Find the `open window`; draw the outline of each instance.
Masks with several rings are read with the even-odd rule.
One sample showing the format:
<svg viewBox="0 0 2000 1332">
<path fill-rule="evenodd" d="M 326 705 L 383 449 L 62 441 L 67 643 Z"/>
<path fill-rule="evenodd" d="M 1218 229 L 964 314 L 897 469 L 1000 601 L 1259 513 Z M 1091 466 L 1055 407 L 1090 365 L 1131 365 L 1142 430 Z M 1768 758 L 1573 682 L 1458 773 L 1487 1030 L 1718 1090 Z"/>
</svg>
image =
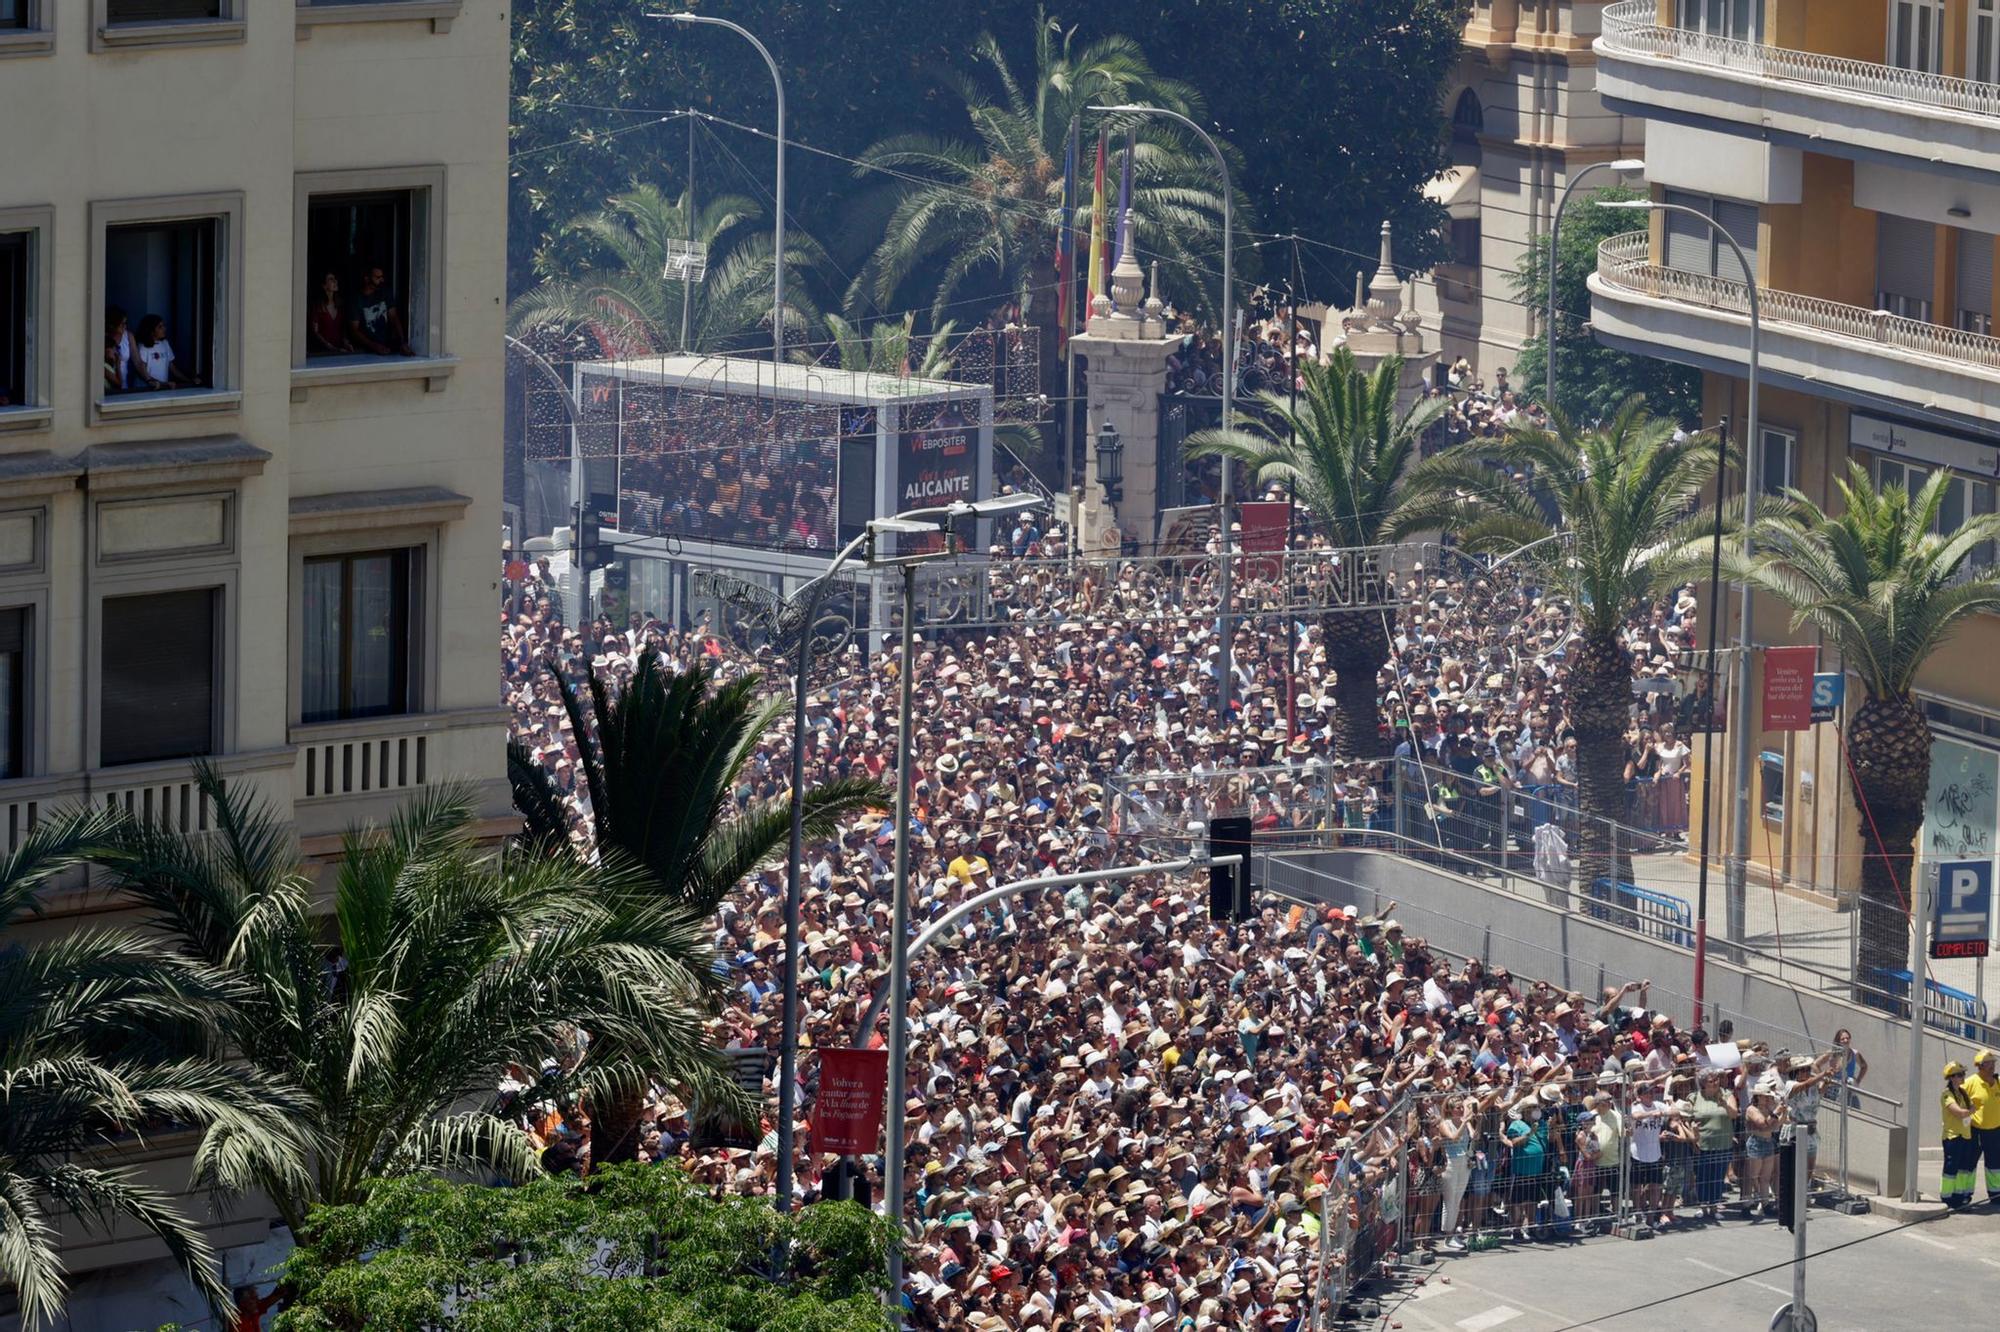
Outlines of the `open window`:
<svg viewBox="0 0 2000 1332">
<path fill-rule="evenodd" d="M 295 268 L 300 297 L 293 338 L 294 385 L 437 376 L 444 372 L 441 286 L 443 171 L 441 167 L 324 173 L 300 176 L 296 193 L 298 227 Z"/>
<path fill-rule="evenodd" d="M 233 407 L 240 398 L 240 195 L 208 199 L 94 206 L 98 260 L 94 295 L 100 321 L 91 338 L 99 418 Z"/>
</svg>

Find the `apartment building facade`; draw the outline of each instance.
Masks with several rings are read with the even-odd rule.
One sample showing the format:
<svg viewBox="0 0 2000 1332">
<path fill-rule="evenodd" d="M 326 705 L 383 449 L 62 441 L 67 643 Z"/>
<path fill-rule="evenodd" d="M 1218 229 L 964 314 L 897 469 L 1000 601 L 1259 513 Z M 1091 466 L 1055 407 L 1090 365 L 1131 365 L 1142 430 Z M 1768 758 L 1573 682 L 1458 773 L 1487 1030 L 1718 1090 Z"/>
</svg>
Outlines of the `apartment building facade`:
<svg viewBox="0 0 2000 1332">
<path fill-rule="evenodd" d="M 197 832 L 210 823 L 189 771 L 199 756 L 291 818 L 306 855 L 328 856 L 347 827 L 384 818 L 415 788 L 447 780 L 471 782 L 495 828 L 507 807 L 494 640 L 499 512 L 509 29 L 503 0 L 0 0 L 0 123 L 12 127 L 0 182 L 0 849 L 11 849 L 48 810 L 76 801 L 119 805 Z M 154 1245 L 124 1231 L 69 1245 L 75 1326 L 146 1326 L 202 1312 L 175 1305 L 183 1286 L 156 1274 Z M 252 1202 L 211 1216 L 214 1239 L 247 1274 L 270 1222 Z M 114 918 L 117 904 L 85 890 L 58 896 L 36 934 Z M 134 1161 L 165 1187 L 185 1189 L 185 1143 L 152 1142 Z"/>
<path fill-rule="evenodd" d="M 1449 211 L 1451 256 L 1416 282 L 1415 309 L 1439 332 L 1444 365 L 1464 355 L 1489 382 L 1498 368 L 1512 368 L 1525 340 L 1540 331 L 1544 317 L 1517 297 L 1512 279 L 1535 240 L 1546 237 L 1557 202 L 1570 181 L 1592 165 L 1637 156 L 1642 131 L 1636 120 L 1605 105 L 1598 91 L 1594 39 L 1600 30 L 1604 0 L 1474 0 L 1464 31 L 1461 57 L 1446 98 L 1453 166 L 1426 191 Z M 1607 184 L 1616 179 L 1601 172 L 1594 179 Z"/>
<path fill-rule="evenodd" d="M 1993 0 L 1627 0 L 1606 8 L 1596 46 L 1600 90 L 1608 107 L 1645 120 L 1646 169 L 1655 198 L 1708 213 L 1744 248 L 1761 306 L 1761 424 L 1756 441 L 1766 490 L 1794 484 L 1827 505 L 1852 461 L 1880 480 L 1916 483 L 1941 470 L 1952 477 L 1940 526 L 1949 529 L 2000 504 L 2000 338 L 1994 337 L 1996 246 L 2000 244 L 2000 4 Z M 1595 334 L 1611 344 L 1701 368 L 1706 423 L 1727 417 L 1745 432 L 1750 297 L 1736 256 L 1694 218 L 1654 212 L 1649 226 L 1605 243 L 1591 282 Z M 1752 857 L 1777 880 L 1850 894 L 1859 882 L 1859 837 L 1836 725 L 1754 737 Z M 1918 686 L 1937 736 L 1933 768 L 1951 794 L 1932 809 L 1932 831 L 1948 823 L 1992 855 L 2000 761 L 2000 620 L 1982 617 L 1924 667 Z M 1764 644 L 1797 640 L 1778 606 L 1758 606 L 1754 638 Z M 1732 720 L 1756 721 L 1754 705 L 1732 708 Z M 1841 669 L 1826 648 L 1819 669 Z"/>
</svg>

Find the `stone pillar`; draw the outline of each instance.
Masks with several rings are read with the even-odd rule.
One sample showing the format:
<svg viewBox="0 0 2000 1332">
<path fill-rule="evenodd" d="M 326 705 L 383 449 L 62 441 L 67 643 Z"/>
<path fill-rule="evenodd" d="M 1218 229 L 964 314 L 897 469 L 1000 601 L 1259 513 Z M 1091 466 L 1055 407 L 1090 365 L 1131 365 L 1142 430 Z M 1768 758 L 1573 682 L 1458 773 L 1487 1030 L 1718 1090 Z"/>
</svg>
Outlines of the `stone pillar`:
<svg viewBox="0 0 2000 1332">
<path fill-rule="evenodd" d="M 1145 299 L 1145 280 L 1132 243 L 1133 215 L 1129 209 L 1121 219 L 1121 257 L 1113 272 L 1110 291 L 1095 298 L 1086 331 L 1070 339 L 1073 352 L 1084 355 L 1088 369 L 1084 483 L 1074 503 L 1081 512 L 1080 533 L 1085 549 L 1096 551 L 1102 544 L 1107 527 L 1114 526 L 1143 543 L 1152 541 L 1158 510 L 1159 401 L 1166 388 L 1169 358 L 1180 342 L 1165 327 L 1156 271 L 1152 299 Z M 1107 419 L 1123 438 L 1123 498 L 1115 507 L 1106 505 L 1096 478 L 1094 436 Z"/>
<path fill-rule="evenodd" d="M 1407 410 L 1423 393 L 1439 354 L 1427 345 L 1420 316 L 1405 311 L 1404 284 L 1394 269 L 1390 223 L 1381 224 L 1380 261 L 1363 306 L 1359 290 L 1353 310 L 1329 312 L 1322 345 L 1328 349 L 1343 342 L 1352 352 L 1361 371 L 1371 373 L 1392 356 L 1403 358 L 1398 398 L 1398 410 Z"/>
</svg>

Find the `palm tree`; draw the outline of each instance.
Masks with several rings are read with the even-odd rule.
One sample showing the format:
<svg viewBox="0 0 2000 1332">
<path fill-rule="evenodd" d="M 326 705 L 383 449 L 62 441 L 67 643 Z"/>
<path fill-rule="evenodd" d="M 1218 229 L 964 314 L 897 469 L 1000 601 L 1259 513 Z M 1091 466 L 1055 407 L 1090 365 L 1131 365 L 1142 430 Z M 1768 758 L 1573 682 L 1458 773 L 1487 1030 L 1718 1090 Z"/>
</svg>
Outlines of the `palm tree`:
<svg viewBox="0 0 2000 1332">
<path fill-rule="evenodd" d="M 15 1291 L 24 1328 L 46 1328 L 58 1318 L 67 1297 L 57 1224 L 64 1211 L 101 1230 L 117 1216 L 138 1223 L 164 1243 L 172 1259 L 223 1319 L 231 1315 L 230 1293 L 208 1239 L 168 1196 L 137 1181 L 130 1169 L 100 1162 L 103 1151 L 166 1124 L 194 1125 L 205 1131 L 195 1156 L 197 1182 L 238 1189 L 248 1182 L 237 1145 L 253 1144 L 259 1152 L 282 1152 L 290 1142 L 287 1094 L 259 1076 L 204 1057 L 212 1026 L 233 994 L 218 975 L 130 932 L 88 929 L 37 946 L 9 945 L 0 957 L 0 1193 L 0 1277 Z M 113 830 L 111 817 L 101 811 L 52 817 L 0 864 L 0 919 L 10 928 L 35 909 L 37 893 L 56 875 L 82 862 Z"/>
<path fill-rule="evenodd" d="M 701 353 L 725 350 L 770 325 L 772 274 L 770 235 L 756 226 L 763 215 L 758 204 L 740 195 L 720 195 L 697 207 L 688 193 L 671 200 L 654 184 L 638 182 L 599 211 L 573 220 L 568 228 L 600 255 L 600 263 L 577 273 L 545 273 L 540 284 L 514 301 L 508 317 L 516 335 L 587 332 L 605 355 L 638 356 L 670 350 Z M 685 347 L 682 342 L 683 305 L 689 303 L 690 287 L 673 270 L 673 243 L 691 240 L 707 248 L 707 266 L 703 278 L 692 286 Z M 787 339 L 818 323 L 820 314 L 803 283 L 788 283 L 786 295 Z M 819 248 L 807 237 L 788 231 L 787 275 L 807 273 L 821 262 Z"/>
<path fill-rule="evenodd" d="M 1065 156 L 1072 124 L 1096 128 L 1085 109 L 1092 104 L 1143 102 L 1202 118 L 1202 99 L 1191 87 L 1153 72 L 1137 42 L 1119 35 L 1078 46 L 1075 32 L 1038 10 L 1034 77 L 1025 87 L 1017 80 L 997 39 L 985 34 L 974 49 L 983 78 L 952 74 L 946 78 L 964 105 L 976 142 L 921 131 L 887 137 L 864 151 L 856 174 L 882 172 L 898 178 L 887 190 L 884 235 L 848 291 L 847 306 L 894 309 L 900 291 L 918 274 L 935 275 L 930 297 L 933 319 L 964 296 L 1018 302 L 1040 334 L 1041 364 L 1052 364 L 1056 326 L 1056 262 Z M 1221 227 L 1222 197 L 1211 159 L 1179 130 L 1155 118 L 1131 122 L 1138 135 L 1133 164 L 1137 244 L 1164 259 L 1171 274 L 1202 273 L 1210 267 L 1206 254 Z M 1186 307 L 1213 308 L 1220 304 L 1200 281 L 1186 284 L 1177 296 Z M 1078 163 L 1079 194 L 1091 190 L 1089 163 Z"/>
<path fill-rule="evenodd" d="M 1846 747 L 1865 852 L 1862 863 L 1858 983 L 1908 966 L 1908 893 L 1930 777 L 1932 733 L 1912 688 L 1923 663 L 1972 615 L 2000 610 L 2000 575 L 1990 563 L 1973 564 L 1983 547 L 2000 540 L 2000 515 L 1974 516 L 1946 536 L 1935 530 L 1951 477 L 1940 470 L 1914 495 L 1899 484 L 1877 489 L 1866 468 L 1850 461 L 1848 479 L 1837 483 L 1843 511 L 1831 516 L 1801 492 L 1787 491 L 1788 504 L 1760 517 L 1753 530 L 1755 552 L 1746 565 L 1739 549 L 1724 552 L 1729 573 L 1793 610 L 1793 629 L 1811 625 L 1861 680 L 1865 697 L 1847 721 Z"/>
<path fill-rule="evenodd" d="M 586 1031 L 590 1052 L 574 1076 L 556 1075 L 523 1093 L 529 1100 L 581 1087 L 594 1105 L 654 1076 L 697 1098 L 741 1103 L 701 1029 L 718 991 L 704 921 L 654 893 L 648 879 L 628 864 L 491 855 L 473 844 L 473 810 L 461 791 L 431 787 L 403 810 L 386 830 L 350 833 L 334 874 L 330 917 L 313 907 L 314 882 L 298 865 L 282 824 L 202 766 L 197 781 L 215 811 L 215 833 L 199 841 L 152 823 L 128 821 L 98 858 L 179 958 L 221 976 L 235 990 L 221 1027 L 227 1046 L 269 1081 L 294 1089 L 296 1145 L 274 1144 L 212 1129 L 215 1153 L 263 1190 L 295 1233 L 315 1205 L 353 1202 L 373 1177 L 449 1170 L 523 1180 L 540 1169 L 531 1139 L 492 1111 L 495 1086 L 510 1063 L 534 1070 Z"/>
<path fill-rule="evenodd" d="M 1565 416 L 1551 412 L 1552 429 L 1522 426 L 1503 436 L 1437 455 L 1414 467 L 1407 484 L 1417 498 L 1404 513 L 1405 529 L 1451 531 L 1466 550 L 1487 554 L 1514 552 L 1545 588 L 1570 602 L 1573 625 L 1566 698 L 1578 749 L 1579 871 L 1585 885 L 1618 873 L 1612 827 L 1625 815 L 1622 738 L 1632 707 L 1633 658 L 1620 633 L 1630 612 L 1686 568 L 1686 551 L 1707 540 L 1713 516 L 1694 513 L 1703 488 L 1717 472 L 1716 448 L 1711 437 L 1679 435 L 1673 420 L 1649 416 L 1635 396 L 1605 425 L 1581 431 Z"/>
<path fill-rule="evenodd" d="M 926 339 L 915 335 L 915 313 L 907 311 L 899 321 L 883 320 L 865 328 L 829 311 L 823 318 L 833 341 L 829 347 L 840 370 L 933 379 L 945 379 L 956 365 L 949 345 L 956 326 L 954 320 L 941 323 Z M 793 351 L 793 360 L 803 364 L 816 364 L 820 360 L 809 348 Z"/>
<path fill-rule="evenodd" d="M 789 843 L 789 801 L 772 801 L 737 811 L 735 793 L 745 767 L 787 706 L 783 697 L 757 702 L 758 678 L 752 675 L 713 689 L 702 671 L 667 672 L 650 648 L 642 653 L 627 686 L 615 694 L 593 667 L 586 670 L 587 701 L 569 676 L 550 661 L 577 741 L 589 802 L 594 845 L 641 868 L 656 899 L 698 920 L 707 920 L 744 878 L 772 860 Z M 560 794 L 547 774 L 516 742 L 509 760 L 528 843 L 568 858 L 568 831 Z M 811 786 L 803 800 L 803 827 L 807 837 L 832 836 L 843 816 L 884 800 L 880 785 L 866 779 L 838 779 Z M 629 1093 L 599 1106 L 593 1160 L 629 1160 L 636 1151 L 640 1098 Z"/>
<path fill-rule="evenodd" d="M 1204 430 L 1189 437 L 1186 448 L 1191 457 L 1224 456 L 1247 467 L 1254 482 L 1282 481 L 1310 512 L 1316 529 L 1335 547 L 1354 548 L 1383 545 L 1406 535 L 1407 480 L 1424 433 L 1446 406 L 1442 399 L 1422 399 L 1399 415 L 1395 409 L 1403 362 L 1391 357 L 1370 374 L 1363 374 L 1348 347 L 1337 347 L 1328 365 L 1301 364 L 1302 385 L 1295 407 L 1288 394 L 1262 392 L 1254 408 L 1261 416 L 1239 431 Z M 1379 674 L 1390 653 L 1387 609 L 1327 612 L 1321 623 L 1328 660 L 1335 673 L 1335 727 L 1338 752 L 1345 758 L 1371 758 L 1380 752 Z"/>
</svg>

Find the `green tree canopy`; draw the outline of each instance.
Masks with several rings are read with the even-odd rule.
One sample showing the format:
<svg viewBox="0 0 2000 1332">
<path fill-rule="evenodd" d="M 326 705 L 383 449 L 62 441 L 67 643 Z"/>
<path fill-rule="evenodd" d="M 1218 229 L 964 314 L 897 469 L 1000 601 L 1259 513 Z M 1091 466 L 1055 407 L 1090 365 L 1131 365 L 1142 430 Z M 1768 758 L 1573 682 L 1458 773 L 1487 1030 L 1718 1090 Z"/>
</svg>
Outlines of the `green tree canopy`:
<svg viewBox="0 0 2000 1332">
<path fill-rule="evenodd" d="M 248 1184 L 241 1144 L 276 1154 L 297 1148 L 288 1121 L 297 1104 L 288 1091 L 256 1073 L 207 1056 L 217 1027 L 238 993 L 225 975 L 137 933 L 92 928 L 76 930 L 53 942 L 0 949 L 0 1267 L 0 1281 L 13 1290 L 23 1327 L 36 1330 L 55 1323 L 68 1296 L 59 1233 L 65 1211 L 97 1231 L 119 1220 L 135 1222 L 163 1242 L 172 1260 L 218 1312 L 230 1309 L 230 1293 L 208 1239 L 171 1199 L 107 1156 L 120 1142 L 169 1123 L 204 1129 L 194 1160 L 198 1182 L 232 1190 Z M 82 863 L 114 832 L 114 819 L 102 810 L 72 812 L 46 820 L 0 863 L 0 923 L 12 927 L 38 908 L 38 894 L 63 872 Z"/>
<path fill-rule="evenodd" d="M 1635 229 L 1635 213 L 1593 207 L 1593 200 L 1628 200 L 1644 196 L 1629 188 L 1609 187 L 1573 196 L 1563 218 L 1557 279 L 1559 408 L 1577 422 L 1612 418 L 1631 394 L 1642 394 L 1651 410 L 1690 429 L 1699 423 L 1701 375 L 1695 368 L 1610 348 L 1598 342 L 1590 331 L 1591 299 L 1586 282 L 1596 269 L 1598 248 L 1606 239 Z M 1546 320 L 1548 301 L 1548 240 L 1544 235 L 1525 253 L 1511 281 L 1516 294 Z M 1546 329 L 1527 340 L 1516 360 L 1514 382 L 1532 397 L 1546 402 Z"/>
<path fill-rule="evenodd" d="M 701 1027 L 717 988 L 705 918 L 657 894 L 649 877 L 614 855 L 595 865 L 573 858 L 498 857 L 474 844 L 475 820 L 463 791 L 429 787 L 385 829 L 351 833 L 333 875 L 330 922 L 282 824 L 203 765 L 197 770 L 203 796 L 214 811 L 214 831 L 196 839 L 151 822 L 128 821 L 94 858 L 138 905 L 169 954 L 221 978 L 232 998 L 218 1013 L 219 1047 L 287 1093 L 295 1141 L 218 1123 L 203 1154 L 236 1187 L 256 1185 L 296 1233 L 315 1204 L 352 1202 L 371 1178 L 459 1170 L 519 1181 L 538 1174 L 537 1153 L 525 1131 L 491 1112 L 495 1086 L 510 1063 L 533 1070 L 589 1032 L 593 1055 L 559 1091 L 579 1085 L 596 1104 L 656 1077 L 689 1097 L 735 1106 L 741 1101 Z"/>
<path fill-rule="evenodd" d="M 317 1209 L 283 1272 L 295 1295 L 276 1323 L 279 1332 L 503 1332 L 560 1327 L 572 1332 L 655 1332 L 663 1328 L 717 1332 L 878 1332 L 891 1326 L 881 1294 L 893 1224 L 852 1203 L 822 1203 L 782 1216 L 761 1199 L 713 1197 L 674 1166 L 622 1165 L 501 1190 L 431 1179 L 382 1181 L 354 1204 Z M 792 1277 L 782 1283 L 767 1276 L 773 1252 L 790 1250 Z"/>
</svg>

